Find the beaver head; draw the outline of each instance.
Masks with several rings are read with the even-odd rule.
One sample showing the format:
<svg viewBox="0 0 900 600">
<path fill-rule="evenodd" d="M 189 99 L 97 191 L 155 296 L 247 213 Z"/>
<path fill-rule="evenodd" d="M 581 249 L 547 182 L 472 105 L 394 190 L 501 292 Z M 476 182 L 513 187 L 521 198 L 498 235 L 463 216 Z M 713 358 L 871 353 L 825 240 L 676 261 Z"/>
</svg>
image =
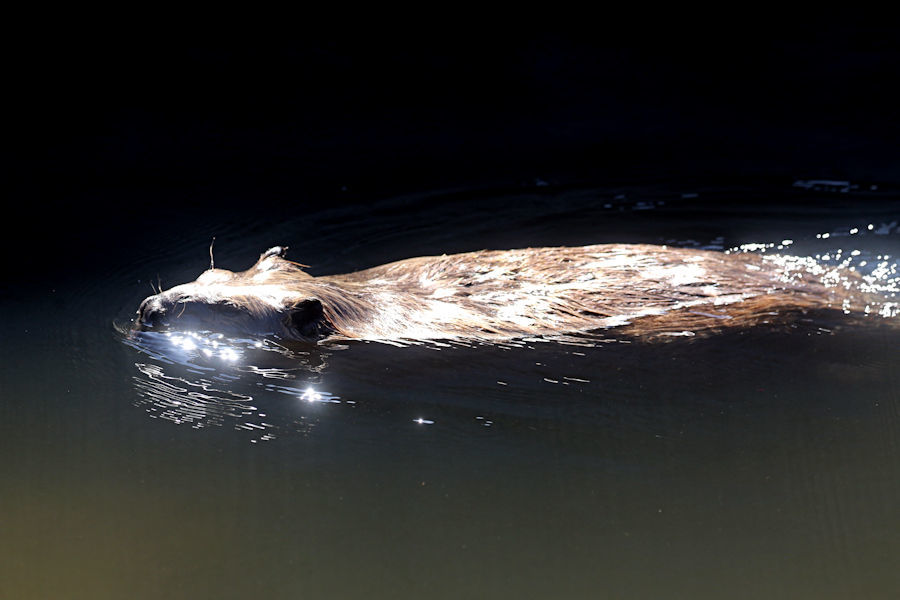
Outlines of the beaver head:
<svg viewBox="0 0 900 600">
<path fill-rule="evenodd" d="M 165 330 L 169 329 L 267 335 L 272 334 L 288 339 L 314 341 L 330 335 L 334 330 L 325 314 L 318 292 L 328 292 L 315 283 L 315 279 L 302 271 L 299 265 L 283 258 L 286 248 L 278 246 L 264 252 L 250 270 L 239 272 L 211 268 L 200 275 L 195 281 L 173 287 L 145 299 L 139 307 L 134 324 L 138 330 Z"/>
</svg>

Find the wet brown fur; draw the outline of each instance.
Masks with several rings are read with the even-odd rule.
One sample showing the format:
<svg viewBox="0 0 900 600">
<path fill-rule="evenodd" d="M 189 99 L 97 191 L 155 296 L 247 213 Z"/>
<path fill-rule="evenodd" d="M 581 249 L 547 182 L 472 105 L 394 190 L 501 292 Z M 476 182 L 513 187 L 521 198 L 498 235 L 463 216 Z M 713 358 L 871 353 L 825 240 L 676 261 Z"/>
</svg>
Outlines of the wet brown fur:
<svg viewBox="0 0 900 600">
<path fill-rule="evenodd" d="M 610 244 L 579 247 L 534 248 L 413 258 L 347 274 L 312 277 L 297 264 L 283 258 L 280 247 L 264 253 L 253 267 L 240 273 L 211 268 L 194 281 L 147 298 L 139 311 L 138 326 L 148 327 L 159 321 L 174 326 L 187 306 L 223 307 L 231 311 L 224 319 L 249 333 L 274 333 L 288 339 L 312 340 L 335 338 L 385 340 L 408 339 L 503 339 L 539 335 L 548 336 L 617 327 L 632 336 L 655 336 L 662 333 L 697 332 L 726 327 L 743 327 L 782 316 L 822 308 L 858 307 L 864 300 L 852 285 L 825 285 L 820 277 L 803 268 L 774 263 L 754 254 L 735 254 L 647 245 Z"/>
</svg>

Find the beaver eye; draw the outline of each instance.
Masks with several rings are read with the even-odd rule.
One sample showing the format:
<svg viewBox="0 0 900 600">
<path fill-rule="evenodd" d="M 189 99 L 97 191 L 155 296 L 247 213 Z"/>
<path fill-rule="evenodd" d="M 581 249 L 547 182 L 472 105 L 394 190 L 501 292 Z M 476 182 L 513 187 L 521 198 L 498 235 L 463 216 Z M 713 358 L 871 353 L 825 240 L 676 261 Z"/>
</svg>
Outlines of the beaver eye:
<svg viewBox="0 0 900 600">
<path fill-rule="evenodd" d="M 322 324 L 324 317 L 324 312 L 321 302 L 314 298 L 301 301 L 291 308 L 290 317 L 290 323 L 296 330 L 300 334 L 305 337 L 316 337 Z"/>
<path fill-rule="evenodd" d="M 216 304 L 217 309 L 223 314 L 236 315 L 244 312 L 241 307 L 231 302 L 223 302 Z"/>
</svg>

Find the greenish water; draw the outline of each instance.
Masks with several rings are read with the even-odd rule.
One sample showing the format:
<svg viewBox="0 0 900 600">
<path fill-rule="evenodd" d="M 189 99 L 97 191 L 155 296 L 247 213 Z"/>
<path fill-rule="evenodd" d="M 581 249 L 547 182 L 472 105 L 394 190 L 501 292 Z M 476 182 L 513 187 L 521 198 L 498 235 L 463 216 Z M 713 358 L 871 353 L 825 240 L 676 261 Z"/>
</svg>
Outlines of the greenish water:
<svg viewBox="0 0 900 600">
<path fill-rule="evenodd" d="M 127 321 L 158 275 L 165 286 L 192 279 L 208 265 L 208 239 L 217 234 L 216 266 L 245 269 L 266 246 L 283 243 L 316 274 L 346 271 L 415 255 L 531 245 L 631 242 L 722 247 L 792 240 L 791 253 L 812 256 L 841 252 L 872 272 L 881 263 L 885 285 L 892 281 L 900 245 L 898 201 L 890 197 L 811 196 L 789 186 L 782 190 L 588 190 L 461 193 L 390 199 L 288 220 L 230 213 L 153 220 L 101 268 L 80 271 L 78 265 L 24 293 L 3 298 L 0 355 L 0 592 L 2 598 L 423 598 L 892 598 L 900 588 L 895 559 L 900 555 L 900 331 L 889 319 L 819 320 L 658 344 L 531 341 L 497 345 L 407 346 L 359 343 L 280 351 L 224 341 L 210 356 L 173 347 L 161 338 L 131 344 L 113 326 Z"/>
</svg>

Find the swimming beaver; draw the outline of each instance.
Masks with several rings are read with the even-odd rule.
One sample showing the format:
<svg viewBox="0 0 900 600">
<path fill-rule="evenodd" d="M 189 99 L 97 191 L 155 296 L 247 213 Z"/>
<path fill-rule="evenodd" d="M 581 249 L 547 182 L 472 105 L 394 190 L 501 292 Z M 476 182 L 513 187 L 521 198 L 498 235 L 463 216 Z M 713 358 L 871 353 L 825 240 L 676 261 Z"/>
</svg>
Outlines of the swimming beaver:
<svg viewBox="0 0 900 600">
<path fill-rule="evenodd" d="M 745 325 L 812 308 L 846 307 L 859 296 L 845 280 L 857 275 L 844 269 L 828 271 L 811 259 L 781 261 L 752 254 L 737 254 L 649 245 L 608 244 L 579 247 L 534 248 L 413 258 L 347 274 L 313 277 L 303 271 L 300 265 L 284 258 L 285 248 L 276 246 L 263 253 L 251 268 L 240 273 L 211 267 L 193 282 L 177 286 L 143 300 L 134 327 L 141 329 L 175 328 L 251 334 L 273 334 L 289 340 L 316 341 L 331 337 L 378 340 L 475 338 L 496 339 L 580 332 L 622 326 L 625 332 L 637 336 Z"/>
</svg>

